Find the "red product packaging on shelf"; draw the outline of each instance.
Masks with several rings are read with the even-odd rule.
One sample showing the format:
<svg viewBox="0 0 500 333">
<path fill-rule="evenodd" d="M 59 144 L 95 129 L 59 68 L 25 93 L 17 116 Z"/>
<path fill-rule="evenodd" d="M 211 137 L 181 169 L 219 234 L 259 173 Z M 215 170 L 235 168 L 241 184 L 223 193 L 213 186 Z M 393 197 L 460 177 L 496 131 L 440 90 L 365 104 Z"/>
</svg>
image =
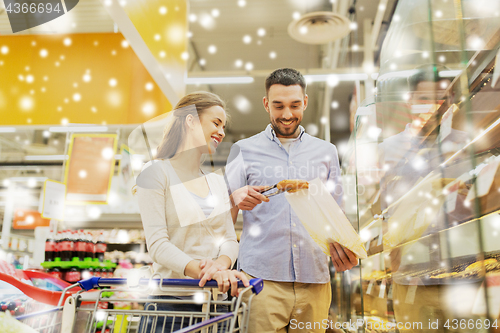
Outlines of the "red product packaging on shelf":
<svg viewBox="0 0 500 333">
<path fill-rule="evenodd" d="M 83 241 L 77 241 L 75 247 L 75 251 L 80 260 L 82 260 L 85 258 L 87 250 L 87 243 L 86 243 Z"/>
<path fill-rule="evenodd" d="M 47 272 L 47 273 L 54 277 L 59 278 L 57 279 L 62 279 L 63 275 L 61 270 L 59 268 L 55 267 L 51 269 Z"/>
<path fill-rule="evenodd" d="M 64 239 L 58 243 L 58 251 L 62 261 L 70 261 L 72 256 L 73 250 L 73 243 L 66 239 Z"/>
<path fill-rule="evenodd" d="M 107 244 L 104 241 L 104 237 L 102 233 L 101 234 L 96 244 L 96 255 L 100 262 L 103 262 L 104 260 L 104 253 L 105 253 L 107 248 Z"/>
<path fill-rule="evenodd" d="M 106 252 L 107 246 L 107 244 L 106 243 L 102 243 L 98 242 L 96 245 L 96 252 L 98 253 L 102 253 Z"/>
<path fill-rule="evenodd" d="M 86 252 L 85 257 L 94 258 L 95 258 L 95 254 L 96 248 L 95 250 L 95 245 L 90 234 L 88 233 L 87 233 L 84 238 L 86 245 Z"/>
<path fill-rule="evenodd" d="M 81 276 L 80 272 L 77 268 L 73 267 L 71 269 L 66 272 L 65 271 L 64 277 L 63 279 L 68 282 L 70 283 L 74 283 L 78 282 L 81 278 Z"/>
<path fill-rule="evenodd" d="M 91 241 L 86 243 L 86 257 L 94 258 L 95 254 L 95 244 Z"/>
<path fill-rule="evenodd" d="M 55 240 L 50 238 L 46 240 L 45 247 L 45 261 L 53 261 L 54 259 L 57 255 L 57 244 Z"/>
</svg>

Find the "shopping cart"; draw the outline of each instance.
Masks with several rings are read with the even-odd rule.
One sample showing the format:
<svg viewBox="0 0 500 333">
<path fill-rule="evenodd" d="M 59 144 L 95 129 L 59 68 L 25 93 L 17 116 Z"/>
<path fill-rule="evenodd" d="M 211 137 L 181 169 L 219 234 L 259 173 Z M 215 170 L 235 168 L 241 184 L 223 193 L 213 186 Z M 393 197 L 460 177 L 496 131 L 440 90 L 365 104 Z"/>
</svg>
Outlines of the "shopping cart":
<svg viewBox="0 0 500 333">
<path fill-rule="evenodd" d="M 169 332 L 184 333 L 247 332 L 249 315 L 252 298 L 263 289 L 263 279 L 250 279 L 250 286 L 245 288 L 240 281 L 237 287 L 242 288 L 238 297 L 227 300 L 213 300 L 211 288 L 217 288 L 217 281 L 208 281 L 203 289 L 198 286 L 199 280 L 187 279 L 163 279 L 153 278 L 133 280 L 122 278 L 103 278 L 95 277 L 82 281 L 65 289 L 63 295 L 70 289 L 79 286 L 81 290 L 65 299 L 64 305 L 62 296 L 57 307 L 45 311 L 30 313 L 16 318 L 41 333 L 165 333 Z M 136 304 L 136 308 L 108 308 L 104 303 L 110 304 L 128 302 Z M 188 306 L 189 311 L 181 311 L 177 305 L 175 309 L 169 308 L 172 304 Z M 152 294 L 169 294 L 169 298 L 147 297 Z M 127 293 L 128 298 L 113 296 L 119 293 Z M 115 292 L 111 297 L 104 297 L 103 293 Z M 114 289 L 91 290 L 103 287 L 114 287 Z"/>
</svg>

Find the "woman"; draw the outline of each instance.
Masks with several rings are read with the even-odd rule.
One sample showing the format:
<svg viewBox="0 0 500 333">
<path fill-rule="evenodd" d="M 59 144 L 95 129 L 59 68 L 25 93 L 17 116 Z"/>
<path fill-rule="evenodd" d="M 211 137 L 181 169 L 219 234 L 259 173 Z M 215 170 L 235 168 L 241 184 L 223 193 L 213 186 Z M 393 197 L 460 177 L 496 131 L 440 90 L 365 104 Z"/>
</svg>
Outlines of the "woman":
<svg viewBox="0 0 500 333">
<path fill-rule="evenodd" d="M 225 135 L 224 131 L 226 119 L 225 104 L 217 95 L 206 92 L 196 92 L 187 95 L 181 99 L 169 116 L 162 141 L 157 149 L 156 158 L 145 166 L 137 179 L 137 195 L 149 253 L 154 262 L 153 269 L 164 278 L 190 278 L 201 279 L 199 284 L 202 288 L 208 280 L 215 279 L 221 292 L 226 293 L 231 285 L 232 296 L 237 295 L 237 279 L 242 280 L 245 286 L 249 286 L 247 277 L 239 271 L 231 270 L 238 253 L 238 245 L 231 216 L 228 193 L 224 179 L 220 173 L 204 174 L 200 167 L 203 153 L 213 154 Z M 201 305 L 182 305 L 158 303 L 155 307 L 160 310 L 181 311 L 201 311 Z M 158 291 L 157 299 L 174 297 Z M 166 332 L 171 330 L 172 320 L 166 319 Z M 159 318 L 155 325 L 160 332 L 163 324 Z M 181 328 L 181 323 L 177 320 L 174 324 L 174 331 Z M 177 298 L 184 299 L 193 299 L 193 294 Z M 153 328 L 149 322 L 147 332 Z"/>
</svg>

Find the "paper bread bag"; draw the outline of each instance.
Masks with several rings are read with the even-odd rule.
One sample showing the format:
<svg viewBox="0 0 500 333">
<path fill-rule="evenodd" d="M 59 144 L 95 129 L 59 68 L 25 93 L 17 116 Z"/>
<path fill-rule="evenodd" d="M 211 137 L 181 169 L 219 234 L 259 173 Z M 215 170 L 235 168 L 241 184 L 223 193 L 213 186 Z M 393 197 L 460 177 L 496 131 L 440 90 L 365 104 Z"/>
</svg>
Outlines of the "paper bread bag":
<svg viewBox="0 0 500 333">
<path fill-rule="evenodd" d="M 364 259 L 367 257 L 367 253 L 359 236 L 339 206 L 326 187 L 318 177 L 309 183 L 309 189 L 302 190 L 292 193 L 285 193 L 285 197 L 311 237 L 321 248 L 325 254 L 330 255 L 328 243 L 337 242 L 352 251 L 359 258 Z"/>
</svg>

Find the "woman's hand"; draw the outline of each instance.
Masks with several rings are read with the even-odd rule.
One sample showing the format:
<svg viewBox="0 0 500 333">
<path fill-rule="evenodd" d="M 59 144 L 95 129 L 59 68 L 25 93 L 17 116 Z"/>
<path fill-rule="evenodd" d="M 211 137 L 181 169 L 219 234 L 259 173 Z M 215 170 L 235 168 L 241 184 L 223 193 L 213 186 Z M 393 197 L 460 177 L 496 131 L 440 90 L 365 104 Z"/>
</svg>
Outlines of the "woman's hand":
<svg viewBox="0 0 500 333">
<path fill-rule="evenodd" d="M 199 268 L 202 270 L 199 274 L 198 279 L 202 280 L 205 285 L 206 281 L 211 280 L 213 276 L 217 271 L 226 270 L 229 268 L 226 264 L 219 261 L 212 261 L 214 260 L 207 258 L 209 259 L 203 259 L 200 261 Z"/>
<path fill-rule="evenodd" d="M 212 276 L 217 282 L 219 289 L 220 293 L 226 293 L 231 286 L 231 296 L 238 296 L 239 292 L 238 287 L 238 279 L 242 281 L 245 287 L 250 286 L 249 281 L 245 274 L 236 270 L 222 270 L 217 272 Z M 203 287 L 205 285 L 206 281 L 200 281 L 199 287 Z"/>
</svg>

